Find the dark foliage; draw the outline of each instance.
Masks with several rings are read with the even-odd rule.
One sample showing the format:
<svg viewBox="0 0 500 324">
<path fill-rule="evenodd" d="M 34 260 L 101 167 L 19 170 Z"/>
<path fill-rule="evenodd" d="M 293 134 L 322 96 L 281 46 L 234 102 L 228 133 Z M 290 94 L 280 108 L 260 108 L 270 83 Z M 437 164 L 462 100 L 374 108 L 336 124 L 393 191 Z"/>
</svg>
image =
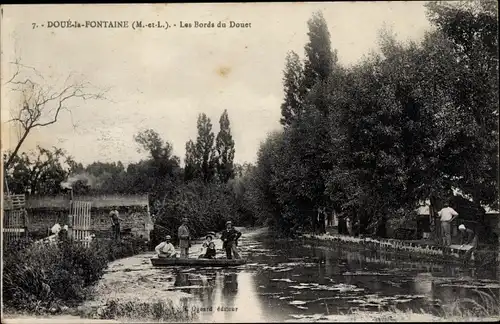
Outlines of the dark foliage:
<svg viewBox="0 0 500 324">
<path fill-rule="evenodd" d="M 102 277 L 108 262 L 120 258 L 130 256 L 144 251 L 144 241 L 136 239 L 127 239 L 118 243 L 111 241 L 95 241 L 87 248 L 77 243 L 61 242 L 50 245 L 37 244 L 29 240 L 22 240 L 11 242 L 3 247 L 3 302 L 5 307 L 17 311 L 26 311 L 36 313 L 43 313 L 51 309 L 59 309 L 63 306 L 71 306 L 82 301 L 86 296 L 89 287 Z"/>
</svg>

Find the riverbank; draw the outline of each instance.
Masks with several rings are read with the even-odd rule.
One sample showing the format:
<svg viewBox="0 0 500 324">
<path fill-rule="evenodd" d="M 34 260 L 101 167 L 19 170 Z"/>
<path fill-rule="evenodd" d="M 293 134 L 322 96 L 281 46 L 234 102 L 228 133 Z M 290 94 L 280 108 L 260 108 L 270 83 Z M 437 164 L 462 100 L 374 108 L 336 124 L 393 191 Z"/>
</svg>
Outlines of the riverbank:
<svg viewBox="0 0 500 324">
<path fill-rule="evenodd" d="M 366 237 L 363 238 L 337 234 L 315 234 L 305 233 L 300 236 L 304 241 L 308 241 L 327 246 L 341 245 L 346 248 L 355 250 L 364 249 L 376 251 L 382 253 L 393 253 L 410 258 L 415 258 L 424 259 L 441 263 L 462 263 L 465 250 L 451 248 L 449 253 L 445 253 L 442 247 L 430 244 L 426 244 L 394 239 L 381 239 Z M 477 250 L 471 260 L 483 265 L 488 264 L 494 265 L 499 260 L 495 260 L 497 254 L 495 251 L 481 250 Z"/>
<path fill-rule="evenodd" d="M 93 292 L 94 285 L 102 277 L 110 261 L 144 252 L 145 248 L 143 240 L 132 238 L 124 238 L 118 242 L 97 240 L 93 241 L 90 246 L 86 247 L 80 244 L 59 240 L 51 244 L 36 244 L 30 240 L 22 240 L 11 242 L 3 248 L 3 315 L 8 318 L 28 316 L 47 316 L 51 318 L 60 315 L 72 315 L 71 311 L 88 298 Z"/>
</svg>

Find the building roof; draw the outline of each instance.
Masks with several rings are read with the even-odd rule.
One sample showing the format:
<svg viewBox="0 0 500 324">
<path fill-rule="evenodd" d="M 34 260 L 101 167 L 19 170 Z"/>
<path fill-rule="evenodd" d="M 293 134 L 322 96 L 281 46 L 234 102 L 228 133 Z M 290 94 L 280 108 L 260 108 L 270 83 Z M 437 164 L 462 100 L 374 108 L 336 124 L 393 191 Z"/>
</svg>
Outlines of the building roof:
<svg viewBox="0 0 500 324">
<path fill-rule="evenodd" d="M 110 208 L 114 206 L 120 207 L 137 206 L 149 206 L 148 194 L 138 195 L 121 195 L 117 194 L 115 195 L 107 195 L 85 196 L 75 196 L 73 201 L 78 201 L 91 202 L 91 208 Z M 26 196 L 26 209 L 51 208 L 69 208 L 69 198 L 66 196 Z"/>
</svg>

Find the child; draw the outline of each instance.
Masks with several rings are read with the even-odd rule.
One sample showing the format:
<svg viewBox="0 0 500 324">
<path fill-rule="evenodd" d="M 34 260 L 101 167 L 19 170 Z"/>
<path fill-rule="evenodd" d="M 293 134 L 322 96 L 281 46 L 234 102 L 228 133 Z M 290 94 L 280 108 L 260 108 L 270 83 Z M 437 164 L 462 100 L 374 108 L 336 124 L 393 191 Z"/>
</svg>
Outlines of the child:
<svg viewBox="0 0 500 324">
<path fill-rule="evenodd" d="M 214 233 L 209 233 L 206 238 L 206 241 L 202 244 L 203 248 L 206 248 L 206 252 L 202 255 L 202 258 L 213 259 L 214 259 L 216 255 L 216 251 L 214 242 L 212 240 Z"/>
<path fill-rule="evenodd" d="M 167 235 L 164 242 L 162 242 L 157 246 L 156 246 L 155 250 L 158 254 L 159 259 L 160 258 L 174 258 L 176 257 L 175 248 L 172 244 L 171 241 L 171 236 Z"/>
</svg>

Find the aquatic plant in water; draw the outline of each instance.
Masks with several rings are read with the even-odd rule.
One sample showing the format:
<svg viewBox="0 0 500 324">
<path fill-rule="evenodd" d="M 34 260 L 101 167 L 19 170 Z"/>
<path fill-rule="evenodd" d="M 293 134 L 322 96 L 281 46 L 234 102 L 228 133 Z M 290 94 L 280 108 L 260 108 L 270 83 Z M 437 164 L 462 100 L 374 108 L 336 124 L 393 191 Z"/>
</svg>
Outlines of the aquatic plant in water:
<svg viewBox="0 0 500 324">
<path fill-rule="evenodd" d="M 450 305 L 443 307 L 441 311 L 436 315 L 427 313 L 423 310 L 415 311 L 409 309 L 405 310 L 401 310 L 392 305 L 387 311 L 380 311 L 374 312 L 366 311 L 362 311 L 357 308 L 351 308 L 348 312 L 337 314 L 329 314 L 327 306 L 326 309 L 326 314 L 315 314 L 311 315 L 297 314 L 289 315 L 293 317 L 286 322 L 390 322 L 419 322 L 450 321 L 454 322 L 473 321 L 498 321 L 500 314 L 500 299 L 492 293 L 488 293 L 480 291 L 475 291 L 481 296 L 481 302 L 466 298 L 459 299 Z"/>
</svg>

